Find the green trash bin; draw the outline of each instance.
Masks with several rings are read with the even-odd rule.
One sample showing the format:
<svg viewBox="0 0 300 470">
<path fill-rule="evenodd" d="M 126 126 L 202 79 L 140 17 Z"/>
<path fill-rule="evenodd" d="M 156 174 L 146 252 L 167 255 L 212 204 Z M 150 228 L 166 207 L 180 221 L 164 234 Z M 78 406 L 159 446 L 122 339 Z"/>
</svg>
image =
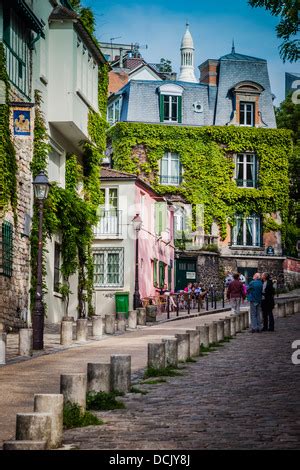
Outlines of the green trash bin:
<svg viewBox="0 0 300 470">
<path fill-rule="evenodd" d="M 119 314 L 123 314 L 122 316 L 126 318 L 127 319 L 128 318 L 129 306 L 129 292 L 116 292 L 115 294 L 116 310 L 117 318 Z"/>
</svg>

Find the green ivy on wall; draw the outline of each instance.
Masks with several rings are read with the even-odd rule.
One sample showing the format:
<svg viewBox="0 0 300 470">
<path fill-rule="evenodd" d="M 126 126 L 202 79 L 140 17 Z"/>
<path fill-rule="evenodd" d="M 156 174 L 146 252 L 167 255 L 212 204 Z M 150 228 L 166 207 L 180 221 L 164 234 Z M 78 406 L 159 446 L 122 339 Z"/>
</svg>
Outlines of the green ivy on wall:
<svg viewBox="0 0 300 470">
<path fill-rule="evenodd" d="M 204 204 L 205 232 L 210 233 L 211 225 L 215 219 L 219 225 L 222 240 L 226 237 L 228 223 L 233 224 L 235 213 L 248 215 L 252 213 L 263 214 L 270 214 L 280 210 L 283 225 L 276 225 L 276 230 L 280 227 L 284 239 L 287 222 L 287 209 L 289 196 L 288 157 L 292 150 L 291 133 L 285 130 L 236 127 L 220 127 L 214 126 L 202 128 L 153 124 L 119 122 L 108 131 L 108 137 L 112 144 L 114 168 L 128 172 L 139 174 L 150 182 L 160 194 L 181 194 L 189 204 Z M 239 188 L 233 178 L 234 170 L 234 154 L 245 151 L 253 152 L 257 155 L 259 163 L 259 179 L 258 188 Z M 159 162 L 165 152 L 179 153 L 184 173 L 184 181 L 179 187 L 159 185 Z M 138 156 L 139 151 L 146 152 L 146 163 L 140 163 Z M 265 230 L 274 230 L 274 223 L 270 229 L 270 225 L 265 224 Z"/>
<path fill-rule="evenodd" d="M 67 300 L 70 293 L 70 275 L 78 273 L 78 309 L 79 317 L 85 316 L 84 304 L 88 301 L 88 314 L 93 315 L 92 297 L 93 287 L 93 262 L 91 248 L 93 237 L 93 227 L 97 222 L 97 210 L 101 201 L 100 180 L 100 168 L 104 151 L 106 147 L 106 114 L 105 110 L 107 89 L 107 66 L 100 66 L 99 77 L 99 107 L 101 115 L 89 110 L 88 130 L 92 142 L 83 142 L 83 149 L 82 164 L 79 164 L 77 155 L 66 155 L 65 190 L 54 183 L 50 189 L 48 198 L 45 202 L 44 217 L 44 241 L 56 233 L 61 233 L 61 255 L 62 259 L 61 270 L 63 281 L 61 292 Z M 48 153 L 50 148 L 48 144 L 47 130 L 41 110 L 41 97 L 37 92 L 35 96 L 36 105 L 34 141 L 34 151 L 31 167 L 34 177 L 42 170 L 47 171 Z M 33 219 L 31 239 L 32 278 L 31 291 L 35 293 L 36 280 L 37 238 L 37 211 L 35 210 Z M 79 183 L 84 187 L 81 195 L 77 191 Z M 43 271 L 45 275 L 45 265 Z"/>
<path fill-rule="evenodd" d="M 17 170 L 16 153 L 11 139 L 10 130 L 10 120 L 9 97 L 10 86 L 6 68 L 5 56 L 3 43 L 0 43 L 0 80 L 5 88 L 5 104 L 0 104 L 0 187 L 0 215 L 2 218 L 10 206 L 13 211 L 16 224 L 17 194 Z"/>
</svg>

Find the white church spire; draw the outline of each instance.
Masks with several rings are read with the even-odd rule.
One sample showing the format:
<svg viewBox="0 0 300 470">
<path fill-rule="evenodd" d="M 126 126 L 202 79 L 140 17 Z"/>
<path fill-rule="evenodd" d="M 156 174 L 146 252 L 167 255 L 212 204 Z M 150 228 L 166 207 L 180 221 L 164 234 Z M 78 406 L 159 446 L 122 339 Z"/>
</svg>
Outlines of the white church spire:
<svg viewBox="0 0 300 470">
<path fill-rule="evenodd" d="M 189 24 L 187 21 L 186 26 L 186 30 L 181 43 L 181 63 L 180 72 L 178 80 L 188 82 L 197 83 L 197 80 L 195 76 L 194 67 L 194 47 L 193 40 L 191 34 L 189 30 Z"/>
</svg>

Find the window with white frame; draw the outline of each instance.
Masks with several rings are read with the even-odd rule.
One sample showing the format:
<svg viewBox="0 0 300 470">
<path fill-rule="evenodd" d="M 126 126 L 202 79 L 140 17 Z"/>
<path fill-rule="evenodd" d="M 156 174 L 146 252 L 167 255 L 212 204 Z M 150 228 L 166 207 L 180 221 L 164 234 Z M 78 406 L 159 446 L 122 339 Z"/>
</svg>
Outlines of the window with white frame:
<svg viewBox="0 0 300 470">
<path fill-rule="evenodd" d="M 177 186 L 181 184 L 182 180 L 182 166 L 180 160 L 180 156 L 176 153 L 166 152 L 160 162 L 160 184 L 165 185 L 170 185 Z"/>
<path fill-rule="evenodd" d="M 97 101 L 98 93 L 98 67 L 92 55 L 87 48 L 79 36 L 77 36 L 77 91 L 83 95 L 83 97 L 97 109 L 98 107 Z"/>
<path fill-rule="evenodd" d="M 112 103 L 108 105 L 107 112 L 107 119 L 110 125 L 112 125 L 117 122 L 120 121 L 121 107 L 121 97 L 120 97 Z"/>
<path fill-rule="evenodd" d="M 98 250 L 95 250 L 93 254 L 94 270 L 94 287 L 123 287 L 124 279 L 124 248 L 102 248 Z"/>
<path fill-rule="evenodd" d="M 237 186 L 241 187 L 256 188 L 257 186 L 258 173 L 257 168 L 257 158 L 256 154 L 246 153 L 236 155 L 236 172 L 235 179 L 236 177 Z"/>
<path fill-rule="evenodd" d="M 121 232 L 121 211 L 118 210 L 118 188 L 111 188 L 102 188 L 101 190 L 103 197 L 103 202 L 98 211 L 99 219 L 97 226 L 94 229 L 94 234 L 102 236 L 103 235 L 119 235 Z"/>
<path fill-rule="evenodd" d="M 51 149 L 48 154 L 48 178 L 50 182 L 54 182 L 58 183 L 59 186 L 64 187 L 64 182 L 65 164 L 65 160 L 64 156 L 62 152 L 58 151 L 58 149 L 52 146 L 51 145 Z"/>
<path fill-rule="evenodd" d="M 159 106 L 160 122 L 167 122 L 182 123 L 182 102 L 183 88 L 175 84 L 165 84 L 159 87 Z"/>
<path fill-rule="evenodd" d="M 235 224 L 232 230 L 232 246 L 259 247 L 261 246 L 261 219 L 258 215 L 253 215 L 246 217 L 240 215 L 235 216 Z"/>
<path fill-rule="evenodd" d="M 240 126 L 246 126 L 253 127 L 255 124 L 255 103 L 247 102 L 240 102 Z"/>
</svg>

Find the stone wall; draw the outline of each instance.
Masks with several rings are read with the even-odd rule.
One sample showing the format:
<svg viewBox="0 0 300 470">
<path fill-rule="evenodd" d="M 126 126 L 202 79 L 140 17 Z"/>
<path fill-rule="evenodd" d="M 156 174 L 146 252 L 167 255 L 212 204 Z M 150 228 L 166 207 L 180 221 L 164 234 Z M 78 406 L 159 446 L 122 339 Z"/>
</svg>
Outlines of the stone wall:
<svg viewBox="0 0 300 470">
<path fill-rule="evenodd" d="M 268 257 L 262 256 L 260 257 L 247 258 L 231 257 L 221 257 L 220 264 L 223 269 L 225 273 L 229 271 L 233 273 L 238 272 L 242 269 L 247 268 L 255 269 L 259 273 L 266 272 L 270 273 L 272 279 L 277 279 L 279 285 L 284 285 L 284 277 L 283 266 L 284 258 L 280 257 Z"/>
<path fill-rule="evenodd" d="M 30 257 L 30 246 L 28 236 L 24 235 L 24 227 L 25 215 L 31 215 L 32 197 L 32 178 L 30 168 L 30 163 L 32 158 L 33 146 L 33 128 L 30 136 L 14 136 L 13 133 L 12 119 L 11 122 L 11 133 L 16 152 L 16 156 L 18 169 L 17 174 L 17 190 L 18 194 L 17 217 L 17 223 L 13 230 L 13 264 L 12 277 L 6 277 L 0 273 L 0 322 L 3 322 L 6 328 L 17 328 L 24 325 L 24 319 L 27 319 L 29 305 Z M 12 211 L 8 211 L 0 221 L 1 227 L 3 220 L 10 222 L 14 225 L 14 221 Z M 33 108 L 25 108 L 30 110 L 32 124 L 34 120 L 34 113 Z M 12 97 L 16 100 L 16 95 Z"/>
<path fill-rule="evenodd" d="M 213 284 L 218 290 L 222 290 L 223 286 L 223 273 L 222 268 L 220 264 L 220 256 L 215 253 L 203 252 L 200 254 L 198 254 L 197 265 L 197 281 L 203 284 L 207 289 Z"/>
<path fill-rule="evenodd" d="M 289 289 L 292 289 L 296 287 L 300 287 L 300 259 L 294 258 L 288 258 L 284 261 L 283 266 L 283 270 L 284 274 L 285 284 Z"/>
</svg>

